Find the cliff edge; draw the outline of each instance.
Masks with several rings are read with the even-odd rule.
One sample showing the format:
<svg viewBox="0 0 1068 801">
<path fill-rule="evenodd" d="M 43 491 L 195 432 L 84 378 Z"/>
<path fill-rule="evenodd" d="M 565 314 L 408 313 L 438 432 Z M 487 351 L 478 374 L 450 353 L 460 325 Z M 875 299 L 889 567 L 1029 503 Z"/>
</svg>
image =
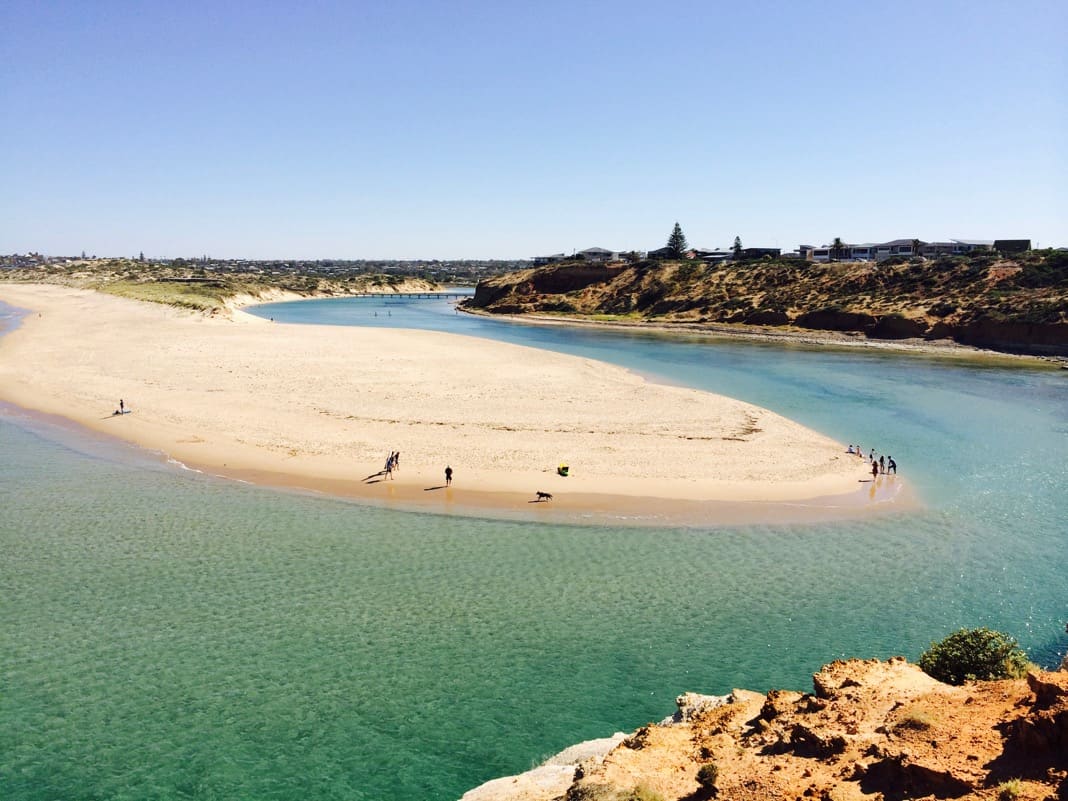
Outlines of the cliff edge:
<svg viewBox="0 0 1068 801">
<path fill-rule="evenodd" d="M 1030 672 L 1025 679 L 976 682 L 957 687 L 937 682 L 901 657 L 888 660 L 835 661 L 813 676 L 813 693 L 772 690 L 765 695 L 737 689 L 723 698 L 687 694 L 676 699 L 679 710 L 672 718 L 642 728 L 627 737 L 602 741 L 582 760 L 556 759 L 522 776 L 495 780 L 464 795 L 462 801 L 697 801 L 714 798 L 724 801 L 756 801 L 760 799 L 822 799 L 826 801 L 922 799 L 1067 799 L 1068 790 L 1068 672 Z"/>
<path fill-rule="evenodd" d="M 968 257 L 888 261 L 881 263 L 811 263 L 794 260 L 765 260 L 706 264 L 693 260 L 616 263 L 563 262 L 481 280 L 466 308 L 501 314 L 542 314 L 620 323 L 726 327 L 784 333 L 832 332 L 874 340 L 944 340 L 987 349 L 1052 356 L 1068 356 L 1068 252 L 1032 251 L 1009 259 L 988 252 Z"/>
</svg>

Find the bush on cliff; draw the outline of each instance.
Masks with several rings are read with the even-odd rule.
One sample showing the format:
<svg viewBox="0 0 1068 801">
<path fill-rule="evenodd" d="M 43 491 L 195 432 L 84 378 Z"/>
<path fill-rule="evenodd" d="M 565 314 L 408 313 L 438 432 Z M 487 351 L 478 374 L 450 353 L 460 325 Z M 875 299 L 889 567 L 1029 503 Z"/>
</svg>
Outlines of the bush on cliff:
<svg viewBox="0 0 1068 801">
<path fill-rule="evenodd" d="M 699 768 L 696 778 L 701 791 L 708 796 L 714 796 L 717 792 L 716 782 L 718 777 L 718 767 L 715 762 L 707 762 Z"/>
<path fill-rule="evenodd" d="M 1026 654 L 1019 648 L 1015 639 L 1003 633 L 985 628 L 972 629 L 962 629 L 931 645 L 921 656 L 918 663 L 923 672 L 938 680 L 955 686 L 973 680 L 987 680 L 1022 677 L 1029 666 Z"/>
</svg>

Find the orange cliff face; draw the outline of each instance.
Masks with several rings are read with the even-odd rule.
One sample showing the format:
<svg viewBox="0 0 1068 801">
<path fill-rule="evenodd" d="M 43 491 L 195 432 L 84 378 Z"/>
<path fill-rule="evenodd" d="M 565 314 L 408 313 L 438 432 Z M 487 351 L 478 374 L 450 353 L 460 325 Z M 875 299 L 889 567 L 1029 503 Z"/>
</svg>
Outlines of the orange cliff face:
<svg viewBox="0 0 1068 801">
<path fill-rule="evenodd" d="M 972 683 L 958 688 L 942 684 L 899 657 L 886 661 L 834 661 L 814 676 L 814 692 L 770 691 L 767 695 L 739 690 L 721 698 L 686 694 L 678 699 L 679 711 L 672 719 L 646 727 L 565 771 L 557 768 L 556 783 L 527 784 L 520 778 L 490 783 L 465 795 L 463 801 L 616 801 L 627 798 L 752 801 L 759 799 L 898 799 L 927 798 L 994 799 L 998 798 L 1043 799 L 1065 798 L 1068 787 L 1068 672 L 1033 672 L 1024 679 Z M 703 765 L 715 764 L 713 782 L 708 768 L 698 777 Z"/>
<path fill-rule="evenodd" d="M 693 260 L 605 264 L 568 261 L 481 280 L 466 308 L 501 314 L 561 314 L 580 319 L 611 319 L 615 323 L 705 326 L 720 329 L 733 326 L 735 334 L 751 328 L 781 336 L 809 332 L 879 341 L 953 342 L 979 348 L 1051 356 L 1068 356 L 1068 254 L 1037 250 L 1011 259 L 988 253 L 968 257 L 883 263 L 851 262 L 820 264 L 794 260 L 751 261 L 704 264 Z"/>
</svg>

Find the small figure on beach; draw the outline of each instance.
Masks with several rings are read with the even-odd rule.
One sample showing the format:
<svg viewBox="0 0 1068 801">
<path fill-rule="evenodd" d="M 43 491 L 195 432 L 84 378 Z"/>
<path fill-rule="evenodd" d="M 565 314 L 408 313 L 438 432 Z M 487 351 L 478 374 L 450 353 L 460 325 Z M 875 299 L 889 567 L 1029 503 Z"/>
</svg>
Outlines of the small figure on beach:
<svg viewBox="0 0 1068 801">
<path fill-rule="evenodd" d="M 446 486 L 451 486 L 452 477 L 453 473 L 451 466 L 446 466 L 445 470 L 445 474 Z"/>
<path fill-rule="evenodd" d="M 854 454 L 854 447 L 852 444 L 848 445 L 847 453 L 850 454 Z"/>
<path fill-rule="evenodd" d="M 386 478 L 392 479 L 392 474 L 394 463 L 394 452 L 391 451 L 386 461 L 384 469 L 384 474 Z"/>
<path fill-rule="evenodd" d="M 885 457 L 880 454 L 879 461 L 879 473 L 885 474 L 886 472 Z"/>
<path fill-rule="evenodd" d="M 536 491 L 536 498 L 537 502 L 550 501 L 552 500 L 553 496 L 551 493 L 540 491 Z"/>
<path fill-rule="evenodd" d="M 875 452 L 873 447 L 870 451 L 868 458 L 873 461 L 874 461 L 875 457 Z"/>
<path fill-rule="evenodd" d="M 393 470 L 399 470 L 399 464 L 400 454 L 398 450 L 393 456 Z"/>
<path fill-rule="evenodd" d="M 897 465 L 895 461 L 892 456 L 888 456 L 887 472 L 893 472 L 896 476 Z"/>
<path fill-rule="evenodd" d="M 124 400 L 120 398 L 119 404 L 119 408 L 120 414 L 124 414 L 125 412 L 124 404 Z"/>
<path fill-rule="evenodd" d="M 877 479 L 879 472 L 878 462 L 873 459 L 871 463 L 871 470 L 874 482 Z"/>
</svg>

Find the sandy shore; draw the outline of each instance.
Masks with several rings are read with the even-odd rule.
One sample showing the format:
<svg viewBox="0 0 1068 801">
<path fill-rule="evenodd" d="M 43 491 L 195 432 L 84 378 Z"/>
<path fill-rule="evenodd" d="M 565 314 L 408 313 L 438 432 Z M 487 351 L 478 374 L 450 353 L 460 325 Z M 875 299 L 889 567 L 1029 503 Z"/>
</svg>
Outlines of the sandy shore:
<svg viewBox="0 0 1068 801">
<path fill-rule="evenodd" d="M 212 318 L 168 307 L 56 286 L 0 284 L 0 300 L 30 311 L 17 330 L 0 338 L 0 398 L 25 408 L 60 416 L 221 475 L 404 506 L 476 514 L 489 508 L 528 518 L 632 518 L 641 522 L 730 522 L 761 519 L 812 519 L 860 514 L 907 503 L 903 482 L 889 476 L 872 485 L 863 460 L 844 454 L 842 445 L 762 408 L 705 392 L 654 384 L 614 365 L 518 346 L 435 332 L 276 324 L 235 310 L 231 318 Z M 390 450 L 401 451 L 400 468 L 389 481 L 380 473 Z M 537 490 L 554 494 L 552 502 L 531 504 Z M 453 487 L 443 488 L 445 465 L 454 468 Z M 131 414 L 113 416 L 121 397 Z M 561 462 L 571 466 L 567 479 L 555 474 Z"/>
</svg>

